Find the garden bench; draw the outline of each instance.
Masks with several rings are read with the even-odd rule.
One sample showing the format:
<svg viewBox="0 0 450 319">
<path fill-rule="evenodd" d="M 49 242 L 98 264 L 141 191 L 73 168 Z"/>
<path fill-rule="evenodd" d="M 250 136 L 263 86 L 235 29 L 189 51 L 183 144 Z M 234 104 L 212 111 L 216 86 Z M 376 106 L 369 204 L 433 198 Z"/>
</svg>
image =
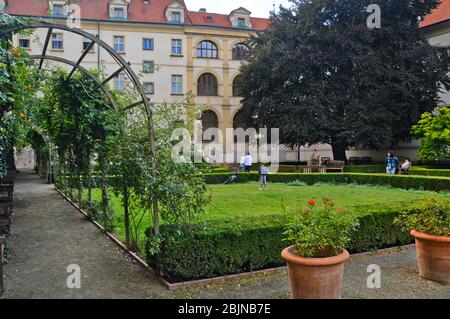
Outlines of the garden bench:
<svg viewBox="0 0 450 319">
<path fill-rule="evenodd" d="M 312 165 L 309 165 L 301 167 L 304 174 L 305 173 L 318 173 L 316 172 L 325 173 L 326 171 L 324 166 Z"/>
<path fill-rule="evenodd" d="M 0 219 L 5 219 L 10 220 L 11 212 L 12 205 L 9 203 L 0 203 Z"/>
<path fill-rule="evenodd" d="M 14 191 L 14 187 L 10 185 L 0 185 L 0 197 L 9 196 L 13 196 Z"/>
<path fill-rule="evenodd" d="M 5 219 L 0 219 L 0 236 L 4 236 L 8 235 L 10 230 L 10 226 L 11 222 L 9 220 Z"/>
<path fill-rule="evenodd" d="M 325 172 L 336 172 L 336 171 L 340 172 L 344 172 L 345 163 L 344 161 L 340 161 L 332 160 L 333 161 L 329 161 L 325 167 Z"/>
<path fill-rule="evenodd" d="M 2 295 L 4 290 L 3 271 L 3 262 L 4 250 L 4 246 L 6 242 L 5 237 L 1 236 L 0 237 L 0 296 Z"/>
</svg>

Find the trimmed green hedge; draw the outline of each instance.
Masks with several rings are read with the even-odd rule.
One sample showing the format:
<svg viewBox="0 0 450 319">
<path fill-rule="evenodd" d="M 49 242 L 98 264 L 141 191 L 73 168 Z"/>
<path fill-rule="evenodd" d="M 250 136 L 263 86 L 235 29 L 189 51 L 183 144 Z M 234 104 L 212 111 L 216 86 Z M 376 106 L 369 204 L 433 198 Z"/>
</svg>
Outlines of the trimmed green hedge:
<svg viewBox="0 0 450 319">
<path fill-rule="evenodd" d="M 341 183 L 345 184 L 349 183 L 362 184 L 380 185 L 406 189 L 421 189 L 433 191 L 450 191 L 450 178 L 406 175 L 369 174 L 347 173 L 329 173 L 325 174 L 317 173 L 276 173 L 269 174 L 268 181 L 275 183 L 285 183 L 299 181 L 312 185 L 319 182 L 326 183 Z M 206 174 L 205 178 L 208 184 L 217 184 L 224 183 L 230 176 L 230 174 L 216 173 L 218 174 Z M 239 182 L 243 182 L 258 181 L 259 173 L 240 173 Z"/>
<path fill-rule="evenodd" d="M 450 169 L 431 169 L 419 167 L 412 167 L 410 171 L 410 175 L 414 175 L 431 176 L 435 176 L 450 177 Z"/>
<path fill-rule="evenodd" d="M 291 244 L 283 240 L 283 234 L 287 220 L 277 215 L 273 216 L 256 217 L 245 219 L 235 219 L 219 224 L 208 224 L 208 226 L 196 226 L 196 231 L 182 230 L 166 225 L 162 225 L 163 243 L 161 251 L 157 256 L 147 258 L 148 262 L 163 276 L 170 282 L 176 282 L 206 278 L 270 268 L 286 264 L 280 256 L 282 250 Z M 352 253 L 411 243 L 412 239 L 407 232 L 401 230 L 399 226 L 393 225 L 393 220 L 398 213 L 406 208 L 396 207 L 386 209 L 375 207 L 355 208 L 354 214 L 358 214 L 360 226 L 354 233 L 348 248 Z M 410 206 L 408 210 L 414 208 Z"/>
</svg>

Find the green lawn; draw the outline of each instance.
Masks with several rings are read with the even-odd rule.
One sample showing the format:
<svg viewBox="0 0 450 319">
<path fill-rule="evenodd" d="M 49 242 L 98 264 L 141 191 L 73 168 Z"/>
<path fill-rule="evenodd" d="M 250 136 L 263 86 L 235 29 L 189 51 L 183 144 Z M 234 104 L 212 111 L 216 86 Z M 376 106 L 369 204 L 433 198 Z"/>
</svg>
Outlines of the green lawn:
<svg viewBox="0 0 450 319">
<path fill-rule="evenodd" d="M 326 196 L 330 197 L 337 207 L 344 207 L 348 208 L 358 206 L 376 205 L 380 204 L 401 206 L 402 203 L 408 204 L 421 199 L 432 193 L 428 191 L 395 189 L 378 186 L 355 185 L 351 184 L 347 185 L 318 184 L 310 186 L 298 186 L 286 184 L 269 184 L 268 190 L 260 191 L 258 183 L 245 183 L 247 184 L 223 185 L 208 185 L 212 200 L 206 210 L 205 220 L 229 221 L 239 217 L 281 214 L 285 211 L 289 213 L 302 206 L 306 206 L 308 201 L 312 199 L 320 202 Z M 111 191 L 111 205 L 116 214 L 115 219 L 116 228 L 115 232 L 123 239 L 124 235 L 122 211 L 120 199 L 114 196 Z M 100 190 L 94 189 L 94 200 L 100 200 Z M 149 218 L 144 218 L 142 232 L 149 226 Z M 140 241 L 144 239 L 143 233 Z"/>
<path fill-rule="evenodd" d="M 323 184 L 308 186 L 297 186 L 285 184 L 269 184 L 268 190 L 260 191 L 258 183 L 250 183 L 246 184 L 226 185 L 211 185 L 212 201 L 207 209 L 207 218 L 217 220 L 232 217 L 247 215 L 258 215 L 283 213 L 284 209 L 288 212 L 294 210 L 300 206 L 305 206 L 310 199 L 321 201 L 326 196 L 330 197 L 337 207 L 346 207 L 408 202 L 418 200 L 432 193 L 427 191 L 416 191 L 373 186 L 357 185 L 339 185 Z"/>
</svg>

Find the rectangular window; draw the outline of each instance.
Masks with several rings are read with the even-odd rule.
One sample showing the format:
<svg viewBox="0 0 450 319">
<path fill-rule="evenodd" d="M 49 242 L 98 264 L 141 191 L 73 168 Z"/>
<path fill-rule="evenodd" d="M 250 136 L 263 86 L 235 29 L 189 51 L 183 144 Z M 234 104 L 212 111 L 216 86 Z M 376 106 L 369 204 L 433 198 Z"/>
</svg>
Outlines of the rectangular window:
<svg viewBox="0 0 450 319">
<path fill-rule="evenodd" d="M 152 82 L 145 82 L 144 85 L 144 92 L 148 95 L 153 95 L 154 93 L 154 83 Z"/>
<path fill-rule="evenodd" d="M 22 38 L 20 39 L 19 40 L 19 47 L 26 49 L 29 49 L 30 47 L 30 39 Z"/>
<path fill-rule="evenodd" d="M 171 52 L 172 55 L 182 55 L 182 40 L 180 39 L 172 39 L 172 43 Z"/>
<path fill-rule="evenodd" d="M 172 19 L 172 22 L 179 23 L 181 23 L 181 13 L 177 11 L 172 11 L 171 15 Z"/>
<path fill-rule="evenodd" d="M 53 33 L 52 36 L 52 49 L 57 50 L 62 50 L 63 48 L 63 37 L 62 33 Z"/>
<path fill-rule="evenodd" d="M 143 50 L 154 50 L 154 40 L 150 38 L 144 38 L 143 41 Z"/>
<path fill-rule="evenodd" d="M 177 95 L 182 95 L 182 75 L 172 75 L 172 94 Z"/>
<path fill-rule="evenodd" d="M 124 91 L 125 87 L 125 75 L 122 73 L 121 73 L 116 77 L 114 79 L 114 89 L 120 91 Z"/>
<path fill-rule="evenodd" d="M 52 15 L 55 16 L 64 16 L 64 6 L 59 4 L 54 4 L 53 6 Z"/>
<path fill-rule="evenodd" d="M 238 18 L 238 26 L 241 27 L 246 27 L 246 20 L 243 18 Z"/>
<path fill-rule="evenodd" d="M 124 9 L 122 8 L 114 8 L 113 11 L 113 17 L 116 18 L 123 19 L 124 17 Z"/>
<path fill-rule="evenodd" d="M 123 53 L 125 52 L 124 43 L 124 36 L 114 36 L 114 48 L 116 52 Z"/>
<path fill-rule="evenodd" d="M 90 39 L 83 37 L 83 51 L 85 51 L 88 47 L 92 41 Z M 89 52 L 93 52 L 94 51 L 94 47 L 93 45 Z"/>
<path fill-rule="evenodd" d="M 154 61 L 144 61 L 143 64 L 143 72 L 146 73 L 154 73 L 154 67 L 155 69 Z"/>
</svg>

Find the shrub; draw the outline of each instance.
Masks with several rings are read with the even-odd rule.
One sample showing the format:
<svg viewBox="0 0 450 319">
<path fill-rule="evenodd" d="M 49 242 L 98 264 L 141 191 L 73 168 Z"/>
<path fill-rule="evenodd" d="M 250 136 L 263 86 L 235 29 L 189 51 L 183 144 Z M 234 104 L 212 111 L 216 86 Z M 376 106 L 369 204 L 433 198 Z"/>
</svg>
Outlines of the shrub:
<svg viewBox="0 0 450 319">
<path fill-rule="evenodd" d="M 357 224 L 355 216 L 336 209 L 334 204 L 330 198 L 326 197 L 321 204 L 317 204 L 314 200 L 310 200 L 307 208 L 296 213 L 288 225 L 287 229 L 284 233 L 286 240 L 293 243 L 296 248 L 298 255 L 302 257 L 329 257 L 336 256 L 342 253 L 351 239 L 351 233 L 356 228 Z"/>
<path fill-rule="evenodd" d="M 394 222 L 402 226 L 407 231 L 413 229 L 420 232 L 438 236 L 450 236 L 450 199 L 446 198 L 439 198 L 434 196 L 428 198 L 421 203 L 421 205 L 411 212 L 403 212 L 396 218 Z"/>
<path fill-rule="evenodd" d="M 432 169 L 419 167 L 415 167 L 413 166 L 410 171 L 410 174 L 413 175 L 433 176 L 437 176 L 450 177 L 450 169 Z"/>
<path fill-rule="evenodd" d="M 212 223 L 205 225 L 198 225 L 190 229 L 181 229 L 168 225 L 161 225 L 163 240 L 160 253 L 156 255 L 152 255 L 147 247 L 147 260 L 162 275 L 171 282 L 176 282 L 245 272 L 285 265 L 280 255 L 282 250 L 294 242 L 283 241 L 283 234 L 288 223 L 288 216 L 268 215 L 242 219 L 234 218 L 228 222 Z M 354 253 L 405 244 L 413 242 L 408 231 L 403 230 L 399 225 L 393 225 L 393 220 L 401 209 L 413 209 L 408 205 L 399 205 L 398 207 L 386 208 L 378 206 L 362 207 L 356 208 L 349 212 L 357 217 L 360 226 L 351 233 L 348 250 Z"/>
<path fill-rule="evenodd" d="M 415 176 L 407 175 L 366 174 L 356 173 L 329 173 L 325 174 L 315 173 L 297 173 L 293 174 L 285 173 L 275 173 L 268 176 L 269 182 L 278 183 L 303 182 L 309 185 L 315 184 L 319 182 L 328 183 L 348 184 L 348 183 L 390 186 L 397 188 L 410 189 L 421 189 L 433 191 L 446 191 L 450 190 L 450 178 L 442 177 Z M 230 174 L 206 174 L 205 178 L 208 184 L 219 184 L 224 182 L 229 178 Z M 258 181 L 258 173 L 242 173 L 239 180 L 242 182 Z"/>
</svg>

